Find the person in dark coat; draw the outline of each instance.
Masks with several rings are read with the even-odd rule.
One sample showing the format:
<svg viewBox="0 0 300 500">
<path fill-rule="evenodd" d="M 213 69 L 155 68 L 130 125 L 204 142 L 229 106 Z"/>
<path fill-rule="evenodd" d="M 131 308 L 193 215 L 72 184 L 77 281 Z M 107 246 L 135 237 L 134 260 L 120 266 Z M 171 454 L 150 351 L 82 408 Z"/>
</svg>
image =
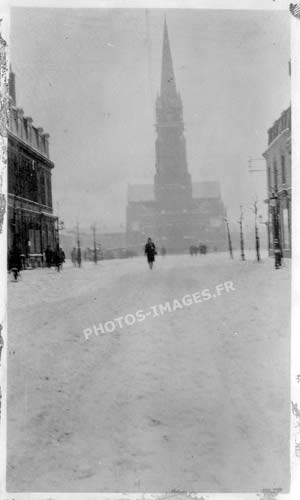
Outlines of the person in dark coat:
<svg viewBox="0 0 300 500">
<path fill-rule="evenodd" d="M 157 254 L 155 245 L 153 242 L 150 237 L 149 237 L 147 242 L 145 246 L 145 253 L 147 257 L 148 265 L 149 263 L 149 268 L 152 269 L 154 260 L 155 260 L 155 255 Z"/>
<path fill-rule="evenodd" d="M 62 269 L 63 265 L 63 264 L 65 261 L 65 253 L 61 247 L 59 247 L 59 257 L 60 265 L 60 269 Z"/>
<path fill-rule="evenodd" d="M 8 262 L 9 272 L 12 272 L 14 277 L 15 281 L 17 281 L 20 274 L 20 272 L 22 268 L 22 261 L 20 248 L 16 245 L 13 245 L 13 246 L 8 255 Z"/>
<path fill-rule="evenodd" d="M 59 273 L 62 268 L 62 265 L 64 261 L 64 253 L 62 249 L 61 249 L 58 244 L 55 252 L 54 255 L 54 263 Z"/>
<path fill-rule="evenodd" d="M 61 247 L 60 249 L 61 255 L 61 259 L 62 263 L 65 263 L 65 253 Z"/>
<path fill-rule="evenodd" d="M 52 257 L 53 253 L 49 245 L 48 245 L 45 251 L 46 264 L 48 268 L 50 268 L 52 263 Z"/>
<path fill-rule="evenodd" d="M 79 269 L 81 266 L 81 261 L 82 259 L 81 254 L 81 250 L 78 246 L 77 250 L 76 259 Z"/>
</svg>

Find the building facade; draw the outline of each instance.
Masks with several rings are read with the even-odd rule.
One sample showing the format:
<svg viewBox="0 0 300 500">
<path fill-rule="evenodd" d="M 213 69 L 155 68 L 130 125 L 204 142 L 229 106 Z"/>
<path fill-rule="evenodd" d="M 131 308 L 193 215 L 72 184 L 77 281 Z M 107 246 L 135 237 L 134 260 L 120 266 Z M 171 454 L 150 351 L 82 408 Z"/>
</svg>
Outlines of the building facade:
<svg viewBox="0 0 300 500">
<path fill-rule="evenodd" d="M 268 217 L 270 245 L 268 246 L 272 255 L 275 245 L 274 239 L 279 239 L 278 243 L 282 251 L 283 256 L 287 257 L 291 257 L 291 202 L 292 198 L 291 187 L 291 107 L 285 109 L 268 131 L 268 148 L 263 154 L 266 160 L 267 182 L 268 196 L 265 202 L 269 205 Z"/>
<path fill-rule="evenodd" d="M 157 135 L 155 147 L 156 162 L 154 180 L 154 185 L 141 185 L 129 186 L 128 191 L 127 220 L 127 246 L 138 251 L 143 245 L 148 235 L 154 238 L 159 247 L 163 247 L 170 253 L 181 253 L 187 251 L 191 245 L 205 244 L 212 249 L 223 250 L 226 246 L 226 241 L 224 221 L 224 206 L 222 201 L 218 182 L 192 183 L 191 177 L 188 171 L 186 152 L 186 143 L 184 135 L 183 108 L 181 98 L 176 86 L 167 27 L 165 20 L 163 39 L 161 84 L 160 91 L 156 101 L 156 122 L 155 126 Z"/>
<path fill-rule="evenodd" d="M 15 245 L 20 250 L 24 265 L 42 265 L 44 261 L 44 253 L 48 245 L 55 250 L 58 241 L 57 217 L 53 216 L 52 195 L 52 181 L 51 177 L 54 164 L 49 157 L 49 134 L 44 133 L 43 129 L 34 126 L 32 118 L 24 115 L 24 111 L 16 105 L 15 76 L 11 71 L 9 80 L 10 102 L 8 133 L 8 148 L 7 152 L 8 168 L 8 253 Z"/>
</svg>

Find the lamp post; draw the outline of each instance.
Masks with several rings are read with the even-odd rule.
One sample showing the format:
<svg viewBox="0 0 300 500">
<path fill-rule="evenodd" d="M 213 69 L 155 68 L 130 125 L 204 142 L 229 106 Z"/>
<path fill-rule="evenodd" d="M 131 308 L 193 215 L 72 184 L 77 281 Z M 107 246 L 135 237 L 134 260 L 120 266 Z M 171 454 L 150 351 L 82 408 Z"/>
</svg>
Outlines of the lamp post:
<svg viewBox="0 0 300 500">
<path fill-rule="evenodd" d="M 231 238 L 229 227 L 229 224 L 227 216 L 227 209 L 225 212 L 224 222 L 225 221 L 227 233 L 228 241 L 228 247 L 231 260 L 232 258 L 233 260 L 233 254 Z"/>
<path fill-rule="evenodd" d="M 96 224 L 94 224 L 92 225 L 93 239 L 93 244 L 94 248 L 93 257 L 94 263 L 97 264 L 97 253 L 96 236 Z"/>
<path fill-rule="evenodd" d="M 278 193 L 277 189 L 273 191 L 269 199 L 269 205 L 272 210 L 272 215 L 273 237 L 273 248 L 275 260 L 275 268 L 280 267 L 281 263 L 281 258 L 282 254 L 281 249 L 280 233 L 279 220 L 279 200 Z M 280 259 L 279 257 L 280 254 Z"/>
<path fill-rule="evenodd" d="M 243 212 L 242 205 L 240 205 L 240 217 L 239 221 L 240 229 L 240 244 L 241 254 L 241 258 L 244 262 L 245 259 L 244 248 L 244 244 L 243 227 Z"/>
<path fill-rule="evenodd" d="M 255 243 L 256 251 L 257 261 L 260 261 L 260 246 L 258 229 L 257 220 L 257 202 L 256 200 L 254 204 L 255 222 Z M 261 169 L 260 168 L 254 169 L 253 166 L 253 162 L 263 162 L 266 160 L 263 158 L 253 158 L 251 155 L 248 160 L 248 169 L 249 173 L 258 172 L 265 172 L 265 168 Z M 268 237 L 268 242 L 269 240 L 269 235 Z"/>
<path fill-rule="evenodd" d="M 273 231 L 273 245 L 276 240 L 279 246 L 280 240 L 279 228 L 278 211 L 278 194 L 277 189 L 275 192 L 273 191 L 269 199 L 269 204 L 272 210 Z"/>
<path fill-rule="evenodd" d="M 77 260 L 78 266 L 80 269 L 81 265 L 81 254 L 80 241 L 79 224 L 78 220 L 77 219 L 76 226 L 77 244 Z"/>
</svg>

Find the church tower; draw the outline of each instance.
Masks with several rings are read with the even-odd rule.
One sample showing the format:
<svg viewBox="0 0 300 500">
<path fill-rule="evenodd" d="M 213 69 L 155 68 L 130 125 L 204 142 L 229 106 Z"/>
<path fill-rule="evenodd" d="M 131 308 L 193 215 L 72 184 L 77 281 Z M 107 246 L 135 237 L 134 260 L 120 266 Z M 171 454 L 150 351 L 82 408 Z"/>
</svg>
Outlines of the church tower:
<svg viewBox="0 0 300 500">
<path fill-rule="evenodd" d="M 162 58 L 161 87 L 156 103 L 156 129 L 157 133 L 156 150 L 155 198 L 158 203 L 166 208 L 181 208 L 188 208 L 192 194 L 191 181 L 187 168 L 186 151 L 185 139 L 183 134 L 184 128 L 181 97 L 177 91 L 176 86 L 171 53 L 167 25 L 165 19 L 164 28 Z"/>
<path fill-rule="evenodd" d="M 185 247 L 184 234 L 187 230 L 188 216 L 192 203 L 192 185 L 190 175 L 187 168 L 186 149 L 181 97 L 176 88 L 174 72 L 166 20 L 164 26 L 162 57 L 162 65 L 160 93 L 157 97 L 156 104 L 156 129 L 157 133 L 156 146 L 156 170 L 154 182 L 155 199 L 157 204 L 157 236 L 163 245 L 163 239 L 168 247 L 172 247 L 176 250 Z"/>
<path fill-rule="evenodd" d="M 205 244 L 209 250 L 224 250 L 226 246 L 226 235 L 224 221 L 224 205 L 221 198 L 219 182 L 212 181 L 192 183 L 187 164 L 182 105 L 181 98 L 176 85 L 167 26 L 165 19 L 163 33 L 162 62 L 160 91 L 156 101 L 156 166 L 154 180 L 154 184 L 145 184 L 129 186 L 128 191 L 127 220 L 127 245 L 137 253 L 143 249 L 145 241 L 148 236 L 153 238 L 160 253 L 163 247 L 168 253 L 187 253 L 191 246 Z"/>
</svg>

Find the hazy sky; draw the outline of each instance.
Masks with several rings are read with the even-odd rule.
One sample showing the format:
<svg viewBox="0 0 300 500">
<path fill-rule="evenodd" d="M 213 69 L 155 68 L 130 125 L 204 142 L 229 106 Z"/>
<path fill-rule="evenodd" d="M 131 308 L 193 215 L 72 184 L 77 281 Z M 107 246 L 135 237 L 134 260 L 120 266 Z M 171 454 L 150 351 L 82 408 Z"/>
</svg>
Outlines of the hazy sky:
<svg viewBox="0 0 300 500">
<path fill-rule="evenodd" d="M 60 214 L 69 228 L 74 226 L 77 215 L 82 226 L 89 227 L 94 221 L 116 231 L 125 223 L 127 183 L 152 182 L 155 170 L 155 100 L 160 81 L 164 13 L 166 14 L 177 87 L 182 95 L 188 165 L 193 180 L 220 180 L 223 199 L 233 220 L 237 219 L 240 204 L 254 201 L 256 193 L 260 202 L 266 197 L 266 173 L 248 174 L 248 156 L 260 157 L 267 146 L 267 130 L 290 103 L 290 79 L 288 73 L 288 63 L 290 56 L 290 29 L 288 12 L 207 10 L 79 9 L 35 9 L 13 8 L 11 18 L 10 58 L 16 76 L 17 104 L 33 119 L 35 124 L 50 133 L 50 155 L 55 164 L 53 175 L 53 194 L 55 211 L 58 201 Z M 259 161 L 254 168 L 264 168 L 264 163 Z"/>
</svg>

